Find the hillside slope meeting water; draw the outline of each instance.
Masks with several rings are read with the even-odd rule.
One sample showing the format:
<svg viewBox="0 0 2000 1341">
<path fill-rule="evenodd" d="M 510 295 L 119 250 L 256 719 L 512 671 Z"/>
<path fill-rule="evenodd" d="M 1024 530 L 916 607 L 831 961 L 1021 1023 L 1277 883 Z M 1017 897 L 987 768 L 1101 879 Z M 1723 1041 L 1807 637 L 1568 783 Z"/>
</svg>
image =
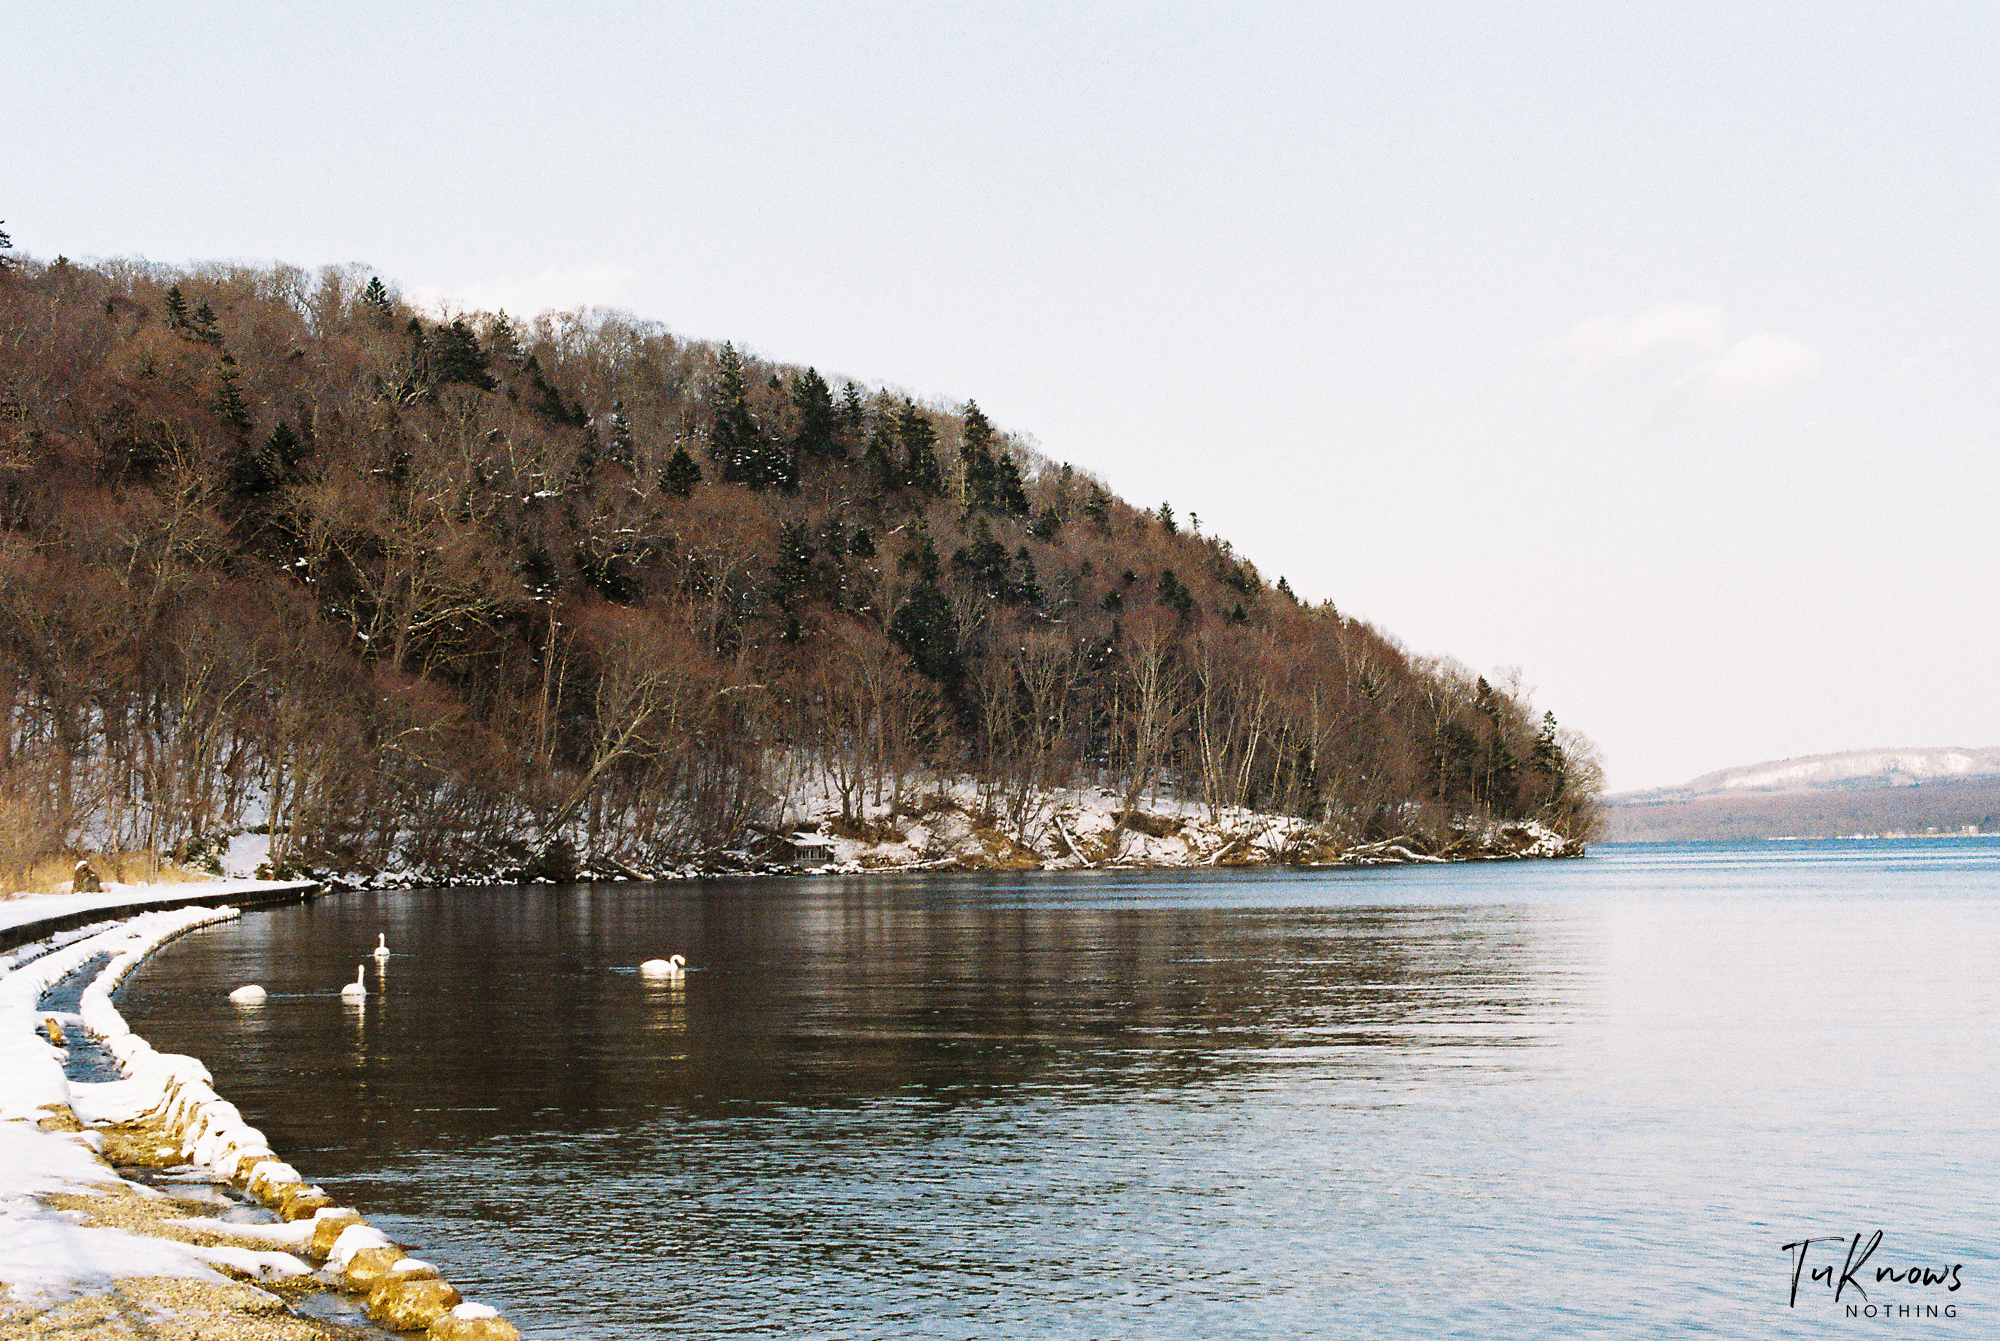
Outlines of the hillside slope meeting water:
<svg viewBox="0 0 2000 1341">
<path fill-rule="evenodd" d="M 2000 1011 L 2000 838 L 1728 845 L 1602 845 L 1581 861 L 1334 870 L 991 873 L 361 892 L 210 928 L 167 947 L 129 982 L 120 1009 L 158 1048 L 195 1054 L 286 1158 L 538 1338 L 731 1336 L 930 1337 L 1818 1336 L 1885 1316 L 1964 1336 L 1990 1331 L 2000 1290 L 2000 1082 L 1990 1056 Z M 382 932 L 396 953 L 365 971 L 371 995 L 357 1008 L 335 996 Z M 270 990 L 262 1008 L 233 1007 L 225 993 L 252 980 Z M 687 972 L 648 979 L 635 966 L 677 952 Z"/>
</svg>

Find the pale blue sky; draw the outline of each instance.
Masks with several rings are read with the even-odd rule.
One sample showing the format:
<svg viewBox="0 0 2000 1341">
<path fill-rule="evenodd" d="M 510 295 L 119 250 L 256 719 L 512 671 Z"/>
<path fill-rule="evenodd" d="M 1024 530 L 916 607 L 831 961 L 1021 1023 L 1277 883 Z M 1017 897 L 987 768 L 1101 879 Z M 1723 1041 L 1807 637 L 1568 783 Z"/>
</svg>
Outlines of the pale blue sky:
<svg viewBox="0 0 2000 1341">
<path fill-rule="evenodd" d="M 2000 610 L 1992 534 L 2000 496 L 1996 228 L 2000 11 L 1976 5 L 1699 4 L 818 5 L 350 5 L 279 13 L 265 5 L 20 5 L 10 14 L 0 212 L 19 247 L 41 256 L 368 262 L 407 291 L 524 307 L 606 302 L 694 335 L 934 398 L 976 397 L 996 420 L 1144 503 L 1167 498 L 1299 590 L 1482 671 L 1517 665 L 1542 704 L 1601 742 L 1616 787 L 1664 785 L 1725 765 L 1863 746 L 2000 743 Z"/>
</svg>

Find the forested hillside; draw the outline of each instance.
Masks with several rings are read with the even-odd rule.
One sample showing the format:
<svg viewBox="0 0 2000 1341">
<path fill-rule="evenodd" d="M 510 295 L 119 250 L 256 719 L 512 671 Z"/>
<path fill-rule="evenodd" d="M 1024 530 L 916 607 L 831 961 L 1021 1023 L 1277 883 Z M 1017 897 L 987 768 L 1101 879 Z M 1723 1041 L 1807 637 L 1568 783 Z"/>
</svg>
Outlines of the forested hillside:
<svg viewBox="0 0 2000 1341">
<path fill-rule="evenodd" d="M 1084 470 L 1043 460 L 968 403 L 930 403 L 677 336 L 624 315 L 428 318 L 365 271 L 57 262 L 0 270 L 0 843 L 0 866 L 90 848 L 197 850 L 212 834 L 268 822 L 275 856 L 295 864 L 400 865 L 433 872 L 661 862 L 738 843 L 752 826 L 784 823 L 787 798 L 824 783 L 854 817 L 866 798 L 916 807 L 939 776 L 976 776 L 996 825 L 1034 825 L 1031 795 L 1085 780 L 1110 782 L 1135 810 L 1151 790 L 1309 817 L 1357 840 L 1448 829 L 1460 819 L 1535 817 L 1580 838 L 1595 824 L 1597 775 L 1587 747 L 1512 694 L 1452 665 L 1414 660 L 1376 630 L 1275 587 L 1227 542 L 1112 496 Z"/>
</svg>

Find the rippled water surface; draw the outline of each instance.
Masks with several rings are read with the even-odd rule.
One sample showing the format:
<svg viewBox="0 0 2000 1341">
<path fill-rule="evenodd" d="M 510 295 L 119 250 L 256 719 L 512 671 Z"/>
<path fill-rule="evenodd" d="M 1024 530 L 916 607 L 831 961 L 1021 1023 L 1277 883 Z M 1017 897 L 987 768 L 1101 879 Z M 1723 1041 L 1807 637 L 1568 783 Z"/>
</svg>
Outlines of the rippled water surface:
<svg viewBox="0 0 2000 1341">
<path fill-rule="evenodd" d="M 1397 869 L 802 879 L 354 894 L 243 918 L 172 943 L 127 984 L 125 1015 L 161 1049 L 194 1053 L 285 1157 L 537 1336 L 1089 1337 L 1829 1335 L 1854 1302 L 1920 1309 L 1898 1329 L 1985 1335 L 2000 1288 L 2000 841 L 1973 839 L 1691 847 L 1605 846 L 1584 861 Z M 1841 1296 L 1807 1276 L 1791 1306 L 1788 1242 L 1881 1229 L 1883 1244 Z M 381 930 L 395 949 L 359 1010 L 336 997 Z M 1876 1281 L 1875 1267 L 1962 1263 L 1959 1290 Z M 650 985 L 633 966 L 677 950 L 693 967 L 678 983 Z M 224 993 L 251 980 L 272 992 L 262 1009 L 234 1008 Z M 1814 1245 L 1808 1267 L 1841 1261 L 1845 1245 Z"/>
</svg>

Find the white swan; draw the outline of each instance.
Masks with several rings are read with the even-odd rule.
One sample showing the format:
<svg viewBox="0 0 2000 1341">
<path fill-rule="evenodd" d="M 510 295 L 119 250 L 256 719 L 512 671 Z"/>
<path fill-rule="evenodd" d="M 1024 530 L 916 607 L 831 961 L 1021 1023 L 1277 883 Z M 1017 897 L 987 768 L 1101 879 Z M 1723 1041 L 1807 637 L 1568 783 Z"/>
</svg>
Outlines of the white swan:
<svg viewBox="0 0 2000 1341">
<path fill-rule="evenodd" d="M 248 984 L 240 987 L 229 993 L 229 1000 L 239 1005 L 262 1005 L 267 999 L 267 991 L 257 984 Z"/>
<path fill-rule="evenodd" d="M 358 965 L 357 970 L 357 976 L 356 980 L 343 986 L 340 990 L 340 996 L 346 1000 L 363 1000 L 367 995 L 367 989 L 364 983 L 365 965 Z"/>
<path fill-rule="evenodd" d="M 378 943 L 373 952 L 373 957 L 378 961 L 383 961 L 391 957 L 391 952 L 386 943 L 386 933 L 378 933 Z"/>
<path fill-rule="evenodd" d="M 675 954 L 668 959 L 654 959 L 646 961 L 639 966 L 642 975 L 648 977 L 670 977 L 680 974 L 684 969 L 685 961 L 681 955 Z"/>
</svg>

